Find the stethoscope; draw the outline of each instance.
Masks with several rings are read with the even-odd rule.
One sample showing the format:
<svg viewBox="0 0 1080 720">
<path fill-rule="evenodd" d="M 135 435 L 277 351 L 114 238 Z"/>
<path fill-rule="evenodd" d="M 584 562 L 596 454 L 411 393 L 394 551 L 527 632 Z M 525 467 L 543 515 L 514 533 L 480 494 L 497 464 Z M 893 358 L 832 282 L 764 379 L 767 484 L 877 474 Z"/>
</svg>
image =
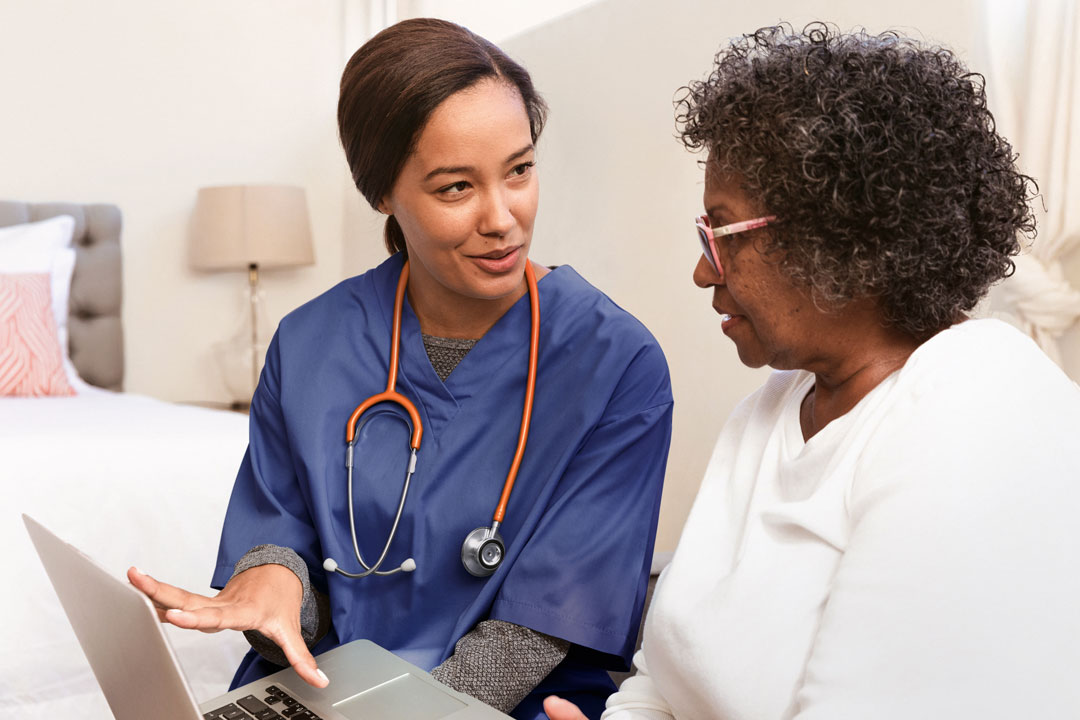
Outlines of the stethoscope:
<svg viewBox="0 0 1080 720">
<path fill-rule="evenodd" d="M 400 572 L 412 572 L 417 567 L 414 558 L 408 558 L 398 567 L 391 570 L 380 570 L 393 540 L 402 514 L 412 476 L 415 471 L 423 430 L 419 413 L 411 401 L 396 391 L 402 308 L 409 274 L 409 262 L 406 258 L 401 270 L 396 291 L 393 315 L 390 363 L 386 390 L 363 401 L 352 413 L 347 424 L 346 439 L 347 443 L 346 460 L 350 530 L 355 557 L 365 571 L 358 573 L 351 573 L 341 569 L 333 558 L 326 558 L 322 566 L 329 572 L 336 572 L 347 577 L 360 578 L 372 575 L 390 575 Z M 370 414 L 356 427 L 359 420 L 370 407 L 383 402 L 396 403 L 406 410 L 412 423 L 394 414 L 411 428 L 410 446 L 411 452 L 401 495 L 389 535 L 377 560 L 369 566 L 362 556 L 357 541 L 353 499 L 354 448 L 362 428 L 376 414 Z M 531 262 L 526 261 L 525 276 L 530 299 L 531 317 L 530 352 L 524 406 L 516 451 L 502 490 L 501 497 L 490 526 L 476 528 L 467 535 L 461 549 L 461 559 L 466 571 L 477 577 L 487 577 L 495 572 L 505 556 L 505 545 L 499 532 L 528 438 L 537 372 L 540 315 L 537 285 Z"/>
</svg>

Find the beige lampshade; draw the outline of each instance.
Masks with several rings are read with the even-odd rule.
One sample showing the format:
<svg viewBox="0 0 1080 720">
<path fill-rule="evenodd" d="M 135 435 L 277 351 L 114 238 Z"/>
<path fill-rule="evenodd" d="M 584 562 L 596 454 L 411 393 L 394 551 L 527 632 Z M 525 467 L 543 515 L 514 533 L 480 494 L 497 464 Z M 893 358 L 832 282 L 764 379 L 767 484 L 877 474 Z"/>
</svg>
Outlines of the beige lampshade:
<svg viewBox="0 0 1080 720">
<path fill-rule="evenodd" d="M 252 264 L 265 268 L 293 267 L 314 264 L 313 247 L 309 216 L 304 189 L 299 187 L 262 185 L 204 187 L 199 190 L 192 222 L 190 242 L 190 261 L 193 268 L 204 270 L 227 270 L 248 268 Z"/>
</svg>

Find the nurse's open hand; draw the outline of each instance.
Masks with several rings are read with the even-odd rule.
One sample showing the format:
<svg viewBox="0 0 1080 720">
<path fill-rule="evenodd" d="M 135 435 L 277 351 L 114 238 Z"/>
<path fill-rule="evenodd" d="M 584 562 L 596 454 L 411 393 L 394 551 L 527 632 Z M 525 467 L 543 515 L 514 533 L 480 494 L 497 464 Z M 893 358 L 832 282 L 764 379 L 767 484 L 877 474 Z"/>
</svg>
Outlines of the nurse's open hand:
<svg viewBox="0 0 1080 720">
<path fill-rule="evenodd" d="M 582 713 L 576 705 L 557 696 L 552 695 L 545 698 L 543 705 L 546 714 L 552 720 L 588 720 L 586 716 Z"/>
<path fill-rule="evenodd" d="M 182 628 L 213 632 L 227 629 L 258 631 L 280 647 L 293 668 L 302 679 L 316 687 L 326 687 L 330 681 L 318 667 L 301 636 L 300 613 L 303 590 L 299 579 L 288 569 L 279 565 L 268 564 L 251 568 L 233 577 L 215 597 L 202 596 L 156 580 L 133 567 L 127 571 L 129 582 L 149 597 L 157 609 L 160 620 Z"/>
</svg>

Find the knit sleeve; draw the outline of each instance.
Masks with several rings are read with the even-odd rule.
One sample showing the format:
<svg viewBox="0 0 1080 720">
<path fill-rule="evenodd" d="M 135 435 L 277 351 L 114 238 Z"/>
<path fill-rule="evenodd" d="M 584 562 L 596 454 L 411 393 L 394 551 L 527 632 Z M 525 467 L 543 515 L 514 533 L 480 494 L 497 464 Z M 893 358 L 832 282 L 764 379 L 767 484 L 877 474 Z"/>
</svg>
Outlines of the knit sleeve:
<svg viewBox="0 0 1080 720">
<path fill-rule="evenodd" d="M 567 656 L 570 642 L 501 620 L 487 620 L 481 622 L 456 643 L 454 653 L 441 664 L 432 670 L 431 676 L 452 688 L 476 698 L 504 712 L 510 712 Z"/>
</svg>

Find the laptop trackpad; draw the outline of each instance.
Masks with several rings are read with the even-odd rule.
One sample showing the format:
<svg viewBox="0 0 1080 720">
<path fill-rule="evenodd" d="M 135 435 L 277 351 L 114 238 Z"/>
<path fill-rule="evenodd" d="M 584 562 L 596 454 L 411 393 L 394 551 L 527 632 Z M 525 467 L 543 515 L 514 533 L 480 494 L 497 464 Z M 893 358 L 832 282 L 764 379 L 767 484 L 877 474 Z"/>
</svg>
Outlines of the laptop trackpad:
<svg viewBox="0 0 1080 720">
<path fill-rule="evenodd" d="M 334 709 L 346 717 L 358 720 L 365 718 L 384 718 L 388 720 L 436 720 L 463 708 L 467 705 L 435 686 L 407 673 L 334 704 Z"/>
</svg>

